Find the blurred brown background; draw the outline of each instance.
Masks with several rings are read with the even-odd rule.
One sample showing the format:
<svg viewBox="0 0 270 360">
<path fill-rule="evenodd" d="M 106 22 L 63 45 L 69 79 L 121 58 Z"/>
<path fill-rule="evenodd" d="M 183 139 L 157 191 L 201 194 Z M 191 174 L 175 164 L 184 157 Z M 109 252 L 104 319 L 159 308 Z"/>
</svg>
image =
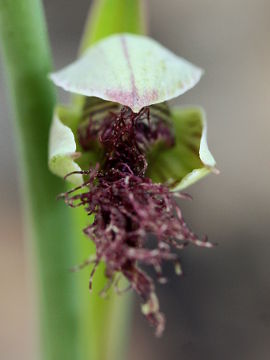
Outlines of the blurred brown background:
<svg viewBox="0 0 270 360">
<path fill-rule="evenodd" d="M 264 360 L 270 359 L 270 241 L 269 237 L 270 209 L 270 147 L 269 143 L 270 125 L 270 0 L 147 0 L 150 34 L 173 51 L 205 69 L 206 73 L 198 86 L 177 100 L 177 104 L 200 104 L 206 109 L 208 116 L 208 142 L 221 171 L 221 176 L 210 176 L 194 186 L 189 190 L 195 201 L 182 204 L 184 215 L 188 223 L 200 234 L 207 233 L 212 241 L 220 243 L 214 250 L 190 248 L 182 253 L 182 263 L 186 275 L 180 280 L 174 276 L 171 268 L 165 269 L 172 277 L 170 283 L 158 288 L 162 308 L 167 315 L 167 327 L 164 337 L 160 340 L 155 339 L 151 330 L 140 314 L 139 306 L 135 306 L 132 339 L 128 359 L 213 360 L 255 359 Z M 34 360 L 35 335 L 33 325 L 32 303 L 27 268 L 26 250 L 22 241 L 22 228 L 18 188 L 20 184 L 20 175 L 16 168 L 12 134 L 8 113 L 3 76 L 1 72 L 0 97 L 0 197 L 0 278 L 1 282 L 0 299 L 0 358 L 4 360 Z M 74 60 L 90 0 L 44 0 L 56 69 Z"/>
</svg>

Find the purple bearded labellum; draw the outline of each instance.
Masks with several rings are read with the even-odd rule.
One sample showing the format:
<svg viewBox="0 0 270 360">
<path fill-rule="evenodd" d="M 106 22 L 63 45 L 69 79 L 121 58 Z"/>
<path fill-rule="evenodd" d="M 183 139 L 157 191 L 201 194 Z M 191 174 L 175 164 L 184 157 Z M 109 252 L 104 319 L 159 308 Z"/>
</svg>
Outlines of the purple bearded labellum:
<svg viewBox="0 0 270 360">
<path fill-rule="evenodd" d="M 111 113 L 98 123 L 93 123 L 90 117 L 86 132 L 89 144 L 99 142 L 104 152 L 102 162 L 85 173 L 87 180 L 79 187 L 82 191 L 73 195 L 75 189 L 68 192 L 63 195 L 67 204 L 72 207 L 83 206 L 89 215 L 95 214 L 94 222 L 84 229 L 84 233 L 96 244 L 96 259 L 91 259 L 96 265 L 101 261 L 106 262 L 106 276 L 112 280 L 117 272 L 122 273 L 129 281 L 132 287 L 143 299 L 142 312 L 156 328 L 157 335 L 161 335 L 164 327 L 164 317 L 159 311 L 159 306 L 153 281 L 139 268 L 138 263 L 142 263 L 153 266 L 158 275 L 160 282 L 166 281 L 161 272 L 163 260 L 172 260 L 175 264 L 178 273 L 180 264 L 177 255 L 171 252 L 171 246 L 181 250 L 189 241 L 202 246 L 211 247 L 210 243 L 205 240 L 201 241 L 189 230 L 182 218 L 181 212 L 167 186 L 153 183 L 145 174 L 147 169 L 147 152 L 153 143 L 160 141 L 170 148 L 174 143 L 174 138 L 170 128 L 162 119 L 151 120 L 149 108 L 143 108 L 137 115 L 128 108 L 124 106 L 119 113 Z M 156 247 L 152 250 L 146 248 L 148 234 L 155 235 Z M 87 142 L 87 137 L 80 136 L 85 147 Z"/>
<path fill-rule="evenodd" d="M 202 73 L 199 69 L 174 55 L 149 38 L 131 35 L 117 35 L 104 40 L 92 47 L 79 61 L 51 77 L 54 81 L 68 90 L 88 96 L 82 111 L 59 108 L 56 112 L 50 136 L 50 167 L 53 172 L 70 180 L 77 187 L 61 195 L 69 206 L 74 207 L 83 206 L 89 215 L 94 215 L 94 220 L 84 229 L 84 233 L 96 244 L 96 254 L 88 259 L 82 266 L 94 264 L 90 280 L 90 288 L 96 267 L 102 260 L 106 265 L 106 274 L 109 284 L 117 284 L 119 272 L 127 278 L 131 286 L 142 298 L 142 312 L 155 327 L 157 336 L 162 334 L 165 322 L 163 314 L 159 310 L 159 305 L 153 280 L 140 268 L 140 264 L 153 266 L 161 283 L 167 282 L 162 273 L 162 261 L 173 261 L 176 272 L 180 275 L 181 269 L 177 254 L 172 252 L 172 248 L 182 249 L 189 243 L 206 247 L 213 246 L 206 239 L 200 240 L 185 224 L 175 198 L 187 198 L 180 191 L 215 169 L 215 162 L 207 147 L 205 121 L 201 109 L 177 109 L 171 111 L 166 103 L 159 103 L 182 93 L 195 85 Z M 155 246 L 149 249 L 148 240 L 150 234 L 155 240 Z M 89 71 L 96 64 L 95 72 Z M 106 58 L 106 71 L 103 62 Z"/>
</svg>

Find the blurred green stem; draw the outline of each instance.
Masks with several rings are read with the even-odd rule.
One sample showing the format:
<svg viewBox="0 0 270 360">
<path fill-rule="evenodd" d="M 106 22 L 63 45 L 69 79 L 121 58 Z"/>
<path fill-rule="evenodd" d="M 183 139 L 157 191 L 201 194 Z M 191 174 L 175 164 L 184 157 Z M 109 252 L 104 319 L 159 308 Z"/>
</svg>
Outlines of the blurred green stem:
<svg viewBox="0 0 270 360">
<path fill-rule="evenodd" d="M 48 136 L 52 113 L 55 102 L 55 96 L 52 86 L 48 80 L 47 75 L 51 68 L 51 60 L 42 6 L 40 0 L 0 0 L 0 23 L 1 49 L 12 111 L 12 115 L 15 120 L 15 142 L 17 146 L 19 168 L 18 175 L 21 183 L 23 210 L 28 225 L 27 236 L 32 238 L 31 245 L 33 249 L 33 261 L 32 272 L 34 272 L 39 290 L 39 309 L 41 316 L 41 344 L 42 358 L 46 360 L 73 360 L 78 359 L 78 343 L 77 318 L 78 305 L 76 299 L 76 280 L 68 270 L 75 263 L 75 255 L 70 228 L 70 214 L 67 208 L 60 202 L 56 201 L 56 195 L 63 191 L 63 183 L 54 176 L 49 173 L 47 165 L 47 156 Z"/>
</svg>

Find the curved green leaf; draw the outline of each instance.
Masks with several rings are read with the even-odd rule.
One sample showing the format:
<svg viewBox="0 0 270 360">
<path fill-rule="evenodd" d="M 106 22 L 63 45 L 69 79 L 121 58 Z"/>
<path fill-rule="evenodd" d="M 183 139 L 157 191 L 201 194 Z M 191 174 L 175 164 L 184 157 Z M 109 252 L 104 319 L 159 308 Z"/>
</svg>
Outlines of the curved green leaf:
<svg viewBox="0 0 270 360">
<path fill-rule="evenodd" d="M 135 112 L 137 112 L 143 107 L 169 100 L 182 94 L 194 86 L 200 79 L 202 75 L 202 70 L 183 59 L 178 57 L 155 41 L 147 37 L 129 34 L 117 34 L 100 41 L 88 49 L 83 56 L 72 64 L 60 71 L 49 75 L 55 84 L 70 92 L 87 96 L 93 96 L 125 105 L 130 107 Z"/>
<path fill-rule="evenodd" d="M 204 111 L 200 108 L 176 108 L 172 110 L 172 117 L 174 125 L 176 138 L 176 143 L 174 147 L 170 149 L 164 149 L 160 143 L 149 155 L 148 158 L 149 166 L 147 175 L 155 182 L 167 183 L 172 191 L 176 191 L 183 190 L 211 172 L 216 172 L 215 166 L 216 164 L 214 159 L 208 148 L 207 141 L 207 128 Z"/>
</svg>

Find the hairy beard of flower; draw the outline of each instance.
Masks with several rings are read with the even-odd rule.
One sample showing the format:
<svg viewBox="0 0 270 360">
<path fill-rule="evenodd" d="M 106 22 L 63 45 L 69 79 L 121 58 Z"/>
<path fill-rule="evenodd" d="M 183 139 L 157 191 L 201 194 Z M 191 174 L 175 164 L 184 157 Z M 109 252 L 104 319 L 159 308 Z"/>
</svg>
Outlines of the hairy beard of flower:
<svg viewBox="0 0 270 360">
<path fill-rule="evenodd" d="M 123 107 L 119 113 L 111 113 L 98 123 L 90 119 L 85 134 L 79 134 L 82 146 L 86 148 L 92 141 L 98 141 L 104 152 L 103 161 L 95 167 L 83 173 L 87 179 L 78 193 L 73 190 L 64 194 L 66 203 L 72 207 L 83 206 L 89 215 L 94 214 L 94 221 L 85 228 L 84 233 L 96 244 L 96 255 L 84 264 L 94 263 L 94 268 L 91 275 L 90 288 L 96 266 L 103 260 L 106 265 L 106 275 L 111 282 L 116 281 L 116 273 L 122 273 L 129 281 L 131 286 L 143 299 L 142 312 L 156 329 L 156 335 L 161 335 L 164 329 L 165 321 L 164 315 L 159 311 L 159 304 L 155 292 L 154 282 L 138 265 L 143 264 L 153 266 L 161 283 L 167 282 L 162 275 L 162 261 L 174 261 L 176 273 L 181 274 L 181 269 L 177 254 L 171 252 L 171 248 L 182 249 L 190 242 L 200 246 L 211 247 L 206 239 L 200 240 L 189 230 L 182 218 L 181 212 L 167 186 L 153 183 L 150 179 L 145 176 L 147 168 L 147 153 L 157 141 L 162 141 L 167 147 L 174 145 L 174 138 L 171 127 L 162 119 L 156 119 L 152 121 L 149 108 L 143 108 L 139 114 L 133 113 L 129 108 Z M 155 238 L 155 247 L 150 249 L 147 245 L 147 241 L 150 234 Z M 179 193 L 174 195 L 180 197 L 187 197 Z"/>
</svg>

